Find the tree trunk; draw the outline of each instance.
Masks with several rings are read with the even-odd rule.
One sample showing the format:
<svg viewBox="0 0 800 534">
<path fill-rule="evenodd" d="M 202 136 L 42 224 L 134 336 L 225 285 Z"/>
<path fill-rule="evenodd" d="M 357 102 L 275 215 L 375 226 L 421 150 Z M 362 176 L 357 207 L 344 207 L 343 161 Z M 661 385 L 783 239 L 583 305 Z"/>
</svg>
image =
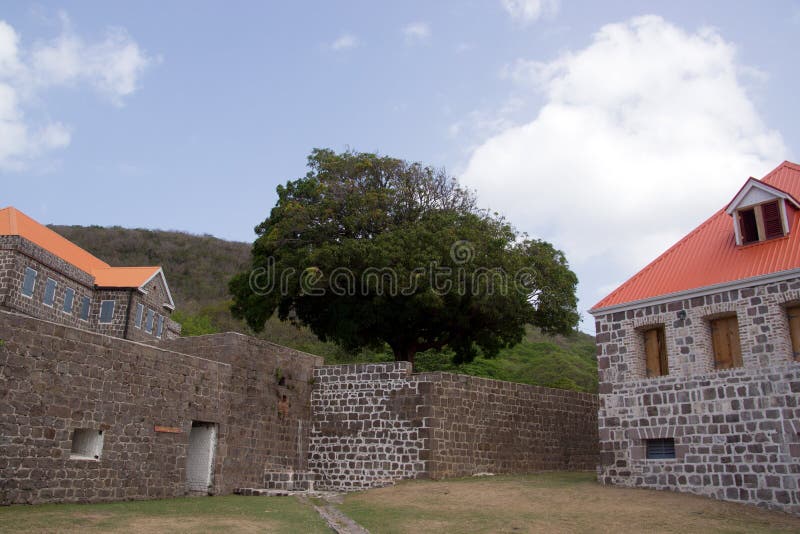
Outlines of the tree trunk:
<svg viewBox="0 0 800 534">
<path fill-rule="evenodd" d="M 393 351 L 395 361 L 407 361 L 411 363 L 413 368 L 414 361 L 415 355 L 417 351 L 416 346 L 412 344 L 408 346 L 404 345 L 390 345 Z"/>
</svg>

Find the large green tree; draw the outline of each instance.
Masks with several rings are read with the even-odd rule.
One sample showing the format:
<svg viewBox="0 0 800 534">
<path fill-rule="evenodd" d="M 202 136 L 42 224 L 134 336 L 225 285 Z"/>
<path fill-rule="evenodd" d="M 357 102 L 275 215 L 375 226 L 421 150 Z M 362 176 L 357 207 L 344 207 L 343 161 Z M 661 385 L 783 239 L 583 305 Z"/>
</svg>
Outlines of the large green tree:
<svg viewBox="0 0 800 534">
<path fill-rule="evenodd" d="M 232 312 L 258 332 L 276 311 L 280 319 L 307 325 L 321 340 L 332 340 L 349 350 L 389 344 L 397 360 L 413 361 L 417 352 L 433 349 L 451 349 L 456 362 L 470 361 L 479 353 L 489 358 L 522 340 L 525 324 L 532 324 L 549 333 L 567 333 L 578 325 L 575 291 L 577 281 L 563 254 L 546 242 L 519 236 L 503 218 L 477 209 L 474 195 L 441 170 L 375 154 L 315 149 L 308 158 L 309 171 L 305 177 L 278 187 L 278 201 L 267 219 L 255 228 L 258 236 L 252 248 L 252 268 L 231 279 Z"/>
</svg>

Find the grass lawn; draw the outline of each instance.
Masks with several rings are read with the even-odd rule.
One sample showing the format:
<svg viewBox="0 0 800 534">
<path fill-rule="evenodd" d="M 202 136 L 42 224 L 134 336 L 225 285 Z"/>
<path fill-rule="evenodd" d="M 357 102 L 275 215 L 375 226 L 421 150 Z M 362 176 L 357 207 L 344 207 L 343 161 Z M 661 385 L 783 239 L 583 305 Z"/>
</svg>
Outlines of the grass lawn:
<svg viewBox="0 0 800 534">
<path fill-rule="evenodd" d="M 684 494 L 599 486 L 591 473 L 551 473 L 527 476 L 505 476 L 437 481 L 407 481 L 396 486 L 349 494 L 337 508 L 374 534 L 395 533 L 515 533 L 538 532 L 556 533 L 589 532 L 739 533 L 800 532 L 800 518 L 781 513 Z M 186 498 L 85 505 L 45 505 L 0 507 L 0 532 L 119 532 L 130 533 L 181 532 L 223 532 L 330 533 L 329 529 L 311 506 L 291 497 L 257 497 L 226 496 Z"/>
<path fill-rule="evenodd" d="M 553 473 L 527 476 L 473 478 L 443 481 L 408 481 L 395 486 L 348 495 L 339 509 L 374 534 L 446 532 L 450 534 L 484 532 L 522 533 L 527 532 L 676 532 L 681 533 L 704 532 L 748 533 L 767 532 L 800 532 L 800 519 L 780 512 L 768 512 L 755 507 L 717 501 L 702 497 L 663 491 L 606 487 L 595 483 L 593 474 L 575 473 Z"/>
<path fill-rule="evenodd" d="M 327 525 L 312 508 L 291 497 L 258 497 L 225 496 L 212 498 L 202 497 L 96 504 L 64 504 L 0 507 L 0 532 L 113 532 L 142 534 L 160 532 L 233 532 L 318 533 L 330 533 Z"/>
</svg>

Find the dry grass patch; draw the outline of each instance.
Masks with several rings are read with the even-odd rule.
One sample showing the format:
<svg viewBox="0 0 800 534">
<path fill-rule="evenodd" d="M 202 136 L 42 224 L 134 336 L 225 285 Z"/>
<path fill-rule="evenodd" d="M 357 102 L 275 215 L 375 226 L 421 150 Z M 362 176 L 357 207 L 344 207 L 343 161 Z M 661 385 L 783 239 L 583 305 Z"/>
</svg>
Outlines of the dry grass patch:
<svg viewBox="0 0 800 534">
<path fill-rule="evenodd" d="M 226 496 L 222 497 L 204 497 L 78 505 L 68 504 L 0 507 L 0 531 L 27 532 L 95 532 L 128 534 L 132 533 L 143 534 L 168 532 L 187 533 L 253 533 L 258 532 L 293 533 L 329 533 L 327 526 L 312 508 L 291 497 L 272 498 L 257 497 Z"/>
<path fill-rule="evenodd" d="M 474 478 L 445 481 L 412 481 L 395 486 L 349 495 L 339 508 L 374 534 L 433 532 L 463 533 L 484 532 L 663 532 L 800 532 L 800 518 L 747 506 L 717 501 L 698 496 L 648 490 L 607 487 L 594 483 L 594 475 L 579 473 L 551 473 L 531 476 Z"/>
</svg>

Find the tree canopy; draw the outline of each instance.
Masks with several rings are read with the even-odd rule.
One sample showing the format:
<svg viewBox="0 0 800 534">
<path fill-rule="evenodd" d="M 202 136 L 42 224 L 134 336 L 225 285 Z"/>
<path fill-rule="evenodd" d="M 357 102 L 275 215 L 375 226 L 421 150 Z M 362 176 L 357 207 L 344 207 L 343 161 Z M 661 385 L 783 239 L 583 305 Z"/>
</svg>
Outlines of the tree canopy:
<svg viewBox="0 0 800 534">
<path fill-rule="evenodd" d="M 306 325 L 322 340 L 332 340 L 348 350 L 389 344 L 397 360 L 413 361 L 416 353 L 431 349 L 452 350 L 455 363 L 471 360 L 479 353 L 492 358 L 501 348 L 514 345 L 522 339 L 526 323 L 540 327 L 545 333 L 568 333 L 577 326 L 576 278 L 562 253 L 546 242 L 521 236 L 501 217 L 478 210 L 474 195 L 441 170 L 375 154 L 314 149 L 308 159 L 309 173 L 276 189 L 279 197 L 268 218 L 256 227 L 257 238 L 252 247 L 252 268 L 235 276 L 228 285 L 234 300 L 232 312 L 258 332 L 276 311 L 280 319 Z"/>
</svg>

